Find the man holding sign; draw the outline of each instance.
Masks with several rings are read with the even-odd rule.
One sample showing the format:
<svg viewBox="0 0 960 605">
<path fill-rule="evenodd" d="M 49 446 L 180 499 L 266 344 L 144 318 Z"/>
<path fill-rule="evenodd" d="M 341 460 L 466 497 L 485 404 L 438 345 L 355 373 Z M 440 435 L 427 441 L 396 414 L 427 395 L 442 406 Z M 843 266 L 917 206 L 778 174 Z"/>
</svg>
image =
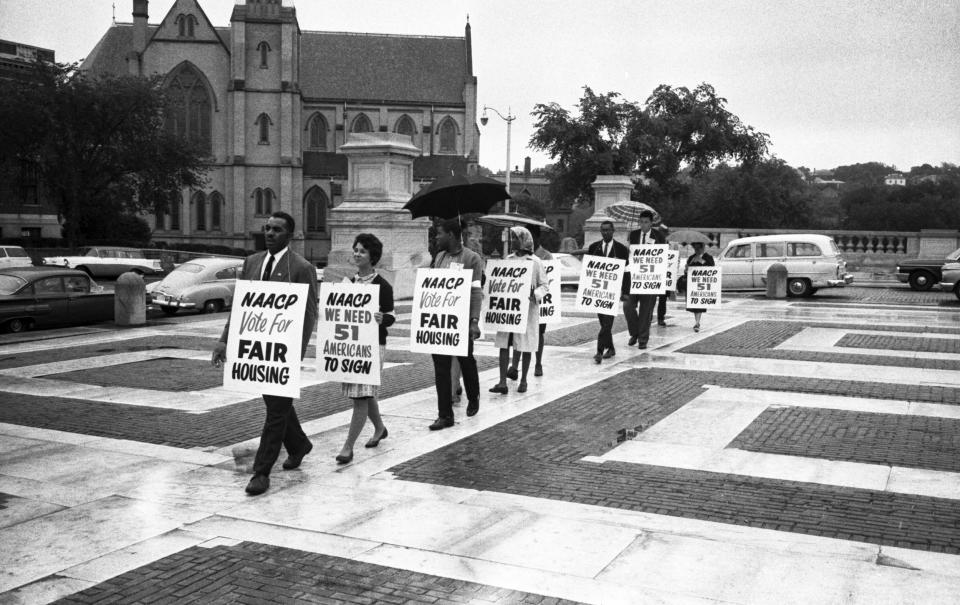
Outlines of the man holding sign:
<svg viewBox="0 0 960 605">
<path fill-rule="evenodd" d="M 316 269 L 311 263 L 287 247 L 295 229 L 294 219 L 287 213 L 278 211 L 271 215 L 264 229 L 267 251 L 254 254 L 246 258 L 239 279 L 271 281 L 306 284 L 308 289 L 302 332 L 301 350 L 299 358 L 293 351 L 286 355 L 287 363 L 300 365 L 317 320 L 318 306 Z M 281 445 L 287 449 L 288 457 L 283 464 L 283 468 L 289 470 L 299 466 L 304 456 L 312 450 L 312 445 L 301 427 L 293 406 L 293 398 L 264 394 L 263 398 L 266 408 L 266 417 L 262 431 L 260 444 L 254 462 L 254 476 L 246 487 L 246 493 L 253 495 L 263 494 L 269 487 L 269 474 L 279 455 Z M 226 361 L 230 323 L 229 319 L 212 354 L 212 363 L 218 368 Z"/>
<path fill-rule="evenodd" d="M 648 344 L 650 328 L 654 308 L 657 303 L 657 294 L 634 294 L 630 292 L 631 277 L 629 272 L 625 277 L 623 295 L 624 313 L 630 335 L 628 346 L 638 345 L 639 349 L 646 349 Z M 643 210 L 639 216 L 639 229 L 632 231 L 629 236 L 630 245 L 666 244 L 665 239 L 660 231 L 652 231 L 653 213 L 648 210 Z"/>
<path fill-rule="evenodd" d="M 615 228 L 612 221 L 605 221 L 600 225 L 601 240 L 591 243 L 587 251 L 587 256 L 593 256 L 614 259 L 625 262 L 628 257 L 629 251 L 627 247 L 613 238 Z M 614 357 L 615 349 L 612 336 L 612 329 L 616 315 L 616 312 L 607 307 L 603 307 L 603 312 L 598 312 L 598 318 L 600 325 L 597 341 L 597 352 L 594 358 L 595 363 L 601 363 L 602 359 Z M 583 280 L 590 270 L 590 262 L 585 258 L 584 267 L 580 287 L 578 291 L 578 307 L 585 306 L 582 295 L 585 286 Z M 605 268 L 601 271 L 594 271 L 605 284 L 608 280 L 604 273 L 614 274 Z M 615 306 L 616 293 L 610 304 Z M 622 275 L 616 274 L 617 281 L 622 280 Z M 596 304 L 595 300 L 590 304 Z"/>
</svg>

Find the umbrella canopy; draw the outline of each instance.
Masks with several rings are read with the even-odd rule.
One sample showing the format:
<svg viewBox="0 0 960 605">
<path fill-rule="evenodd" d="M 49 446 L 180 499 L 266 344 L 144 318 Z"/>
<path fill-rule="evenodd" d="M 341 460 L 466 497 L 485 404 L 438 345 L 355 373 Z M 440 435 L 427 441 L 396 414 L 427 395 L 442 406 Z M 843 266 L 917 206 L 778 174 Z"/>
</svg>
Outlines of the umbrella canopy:
<svg viewBox="0 0 960 605">
<path fill-rule="evenodd" d="M 667 238 L 667 242 L 677 242 L 685 244 L 704 243 L 702 244 L 709 245 L 712 243 L 709 237 L 699 231 L 691 230 L 681 230 L 670 234 Z"/>
<path fill-rule="evenodd" d="M 432 216 L 443 218 L 452 218 L 469 213 L 485 213 L 499 201 L 510 198 L 503 183 L 490 178 L 474 175 L 453 175 L 438 178 L 432 183 L 414 194 L 404 207 L 411 212 L 413 218 Z"/>
<path fill-rule="evenodd" d="M 542 231 L 553 231 L 554 229 L 544 221 L 537 219 L 518 213 L 502 213 L 498 214 L 491 214 L 477 218 L 477 222 L 479 222 L 499 227 L 509 227 L 517 225 L 528 227 L 537 227 Z"/>
<path fill-rule="evenodd" d="M 661 220 L 659 213 L 650 206 L 644 203 L 629 201 L 624 201 L 611 204 L 603 209 L 608 216 L 615 220 L 625 221 L 629 223 L 639 223 L 640 213 L 644 211 L 649 211 L 653 213 L 653 223 L 659 223 Z"/>
</svg>

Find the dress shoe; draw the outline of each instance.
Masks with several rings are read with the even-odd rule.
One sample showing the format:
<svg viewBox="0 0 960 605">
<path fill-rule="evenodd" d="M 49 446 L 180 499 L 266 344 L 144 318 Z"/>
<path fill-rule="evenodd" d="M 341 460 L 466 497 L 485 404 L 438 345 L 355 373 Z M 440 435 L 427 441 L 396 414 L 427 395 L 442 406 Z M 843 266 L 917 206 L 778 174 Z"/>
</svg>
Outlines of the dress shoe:
<svg viewBox="0 0 960 605">
<path fill-rule="evenodd" d="M 614 348 L 609 348 L 603 355 L 603 359 L 608 359 L 614 357 L 616 353 Z"/>
<path fill-rule="evenodd" d="M 537 377 L 543 376 L 543 369 L 541 364 L 535 364 L 534 376 Z"/>
<path fill-rule="evenodd" d="M 658 319 L 657 324 L 662 327 L 666 327 L 667 325 L 665 321 L 665 319 Z"/>
<path fill-rule="evenodd" d="M 508 394 L 508 387 L 505 385 L 498 385 L 490 388 L 489 392 L 493 393 Z"/>
<path fill-rule="evenodd" d="M 438 417 L 430 426 L 429 424 L 429 429 L 433 431 L 437 430 L 441 430 L 445 428 L 452 427 L 454 424 L 454 419 L 451 417 Z"/>
<path fill-rule="evenodd" d="M 268 490 L 270 484 L 268 475 L 256 474 L 249 482 L 245 489 L 246 493 L 253 495 L 259 495 Z"/>
<path fill-rule="evenodd" d="M 338 455 L 334 458 L 338 464 L 346 464 L 350 463 L 353 459 L 354 455 L 352 450 L 349 455 L 343 456 L 345 455 Z"/>
<path fill-rule="evenodd" d="M 600 364 L 602 361 L 603 356 L 599 353 L 597 353 L 593 358 L 596 364 Z"/>
<path fill-rule="evenodd" d="M 647 349 L 647 343 L 639 343 L 638 346 L 639 349 L 644 350 L 642 349 Z"/>
<path fill-rule="evenodd" d="M 634 346 L 636 345 L 638 341 L 638 337 L 637 336 L 632 336 L 629 340 L 628 342 L 628 346 Z"/>
<path fill-rule="evenodd" d="M 521 381 L 517 389 L 518 394 L 519 393 L 524 393 L 528 390 L 527 389 L 528 386 L 526 381 Z"/>
<path fill-rule="evenodd" d="M 693 329 L 694 329 L 695 332 L 699 332 L 700 330 L 700 325 L 698 324 L 696 324 Z"/>
<path fill-rule="evenodd" d="M 506 377 L 511 380 L 517 380 L 518 376 L 518 372 L 516 368 L 512 367 L 508 369 L 506 373 Z"/>
<path fill-rule="evenodd" d="M 365 445 L 366 448 L 373 448 L 377 447 L 380 441 L 388 437 L 388 431 L 386 427 L 384 427 L 383 433 L 378 437 L 371 438 Z"/>
<path fill-rule="evenodd" d="M 469 417 L 475 416 L 479 409 L 479 403 L 478 399 L 473 401 L 469 401 L 466 410 L 466 415 Z"/>
<path fill-rule="evenodd" d="M 291 470 L 299 467 L 303 459 L 313 448 L 312 443 L 308 442 L 306 449 L 301 453 L 297 455 L 289 455 L 282 464 L 282 468 L 285 470 Z"/>
</svg>

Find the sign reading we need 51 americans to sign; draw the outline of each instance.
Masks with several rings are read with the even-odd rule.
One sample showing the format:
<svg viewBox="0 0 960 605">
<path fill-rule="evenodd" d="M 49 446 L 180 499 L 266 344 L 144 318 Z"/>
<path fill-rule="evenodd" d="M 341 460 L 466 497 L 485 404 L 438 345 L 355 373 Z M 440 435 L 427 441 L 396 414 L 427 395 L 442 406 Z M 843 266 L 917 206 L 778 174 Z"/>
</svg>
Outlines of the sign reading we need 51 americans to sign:
<svg viewBox="0 0 960 605">
<path fill-rule="evenodd" d="M 379 311 L 379 285 L 367 284 L 324 282 L 320 288 L 320 310 L 316 341 L 318 370 L 321 379 L 348 383 L 381 385 L 380 366 L 379 327 L 373 315 Z"/>
<path fill-rule="evenodd" d="M 308 284 L 267 281 L 237 280 L 229 326 L 223 384 L 226 389 L 248 393 L 298 398 L 300 394 L 301 350 L 308 291 Z"/>
<path fill-rule="evenodd" d="M 618 315 L 619 307 L 618 303 L 621 295 L 621 283 L 626 262 L 621 259 L 597 256 L 585 255 L 583 260 L 576 301 L 576 310 L 608 315 Z"/>
<path fill-rule="evenodd" d="M 661 244 L 643 244 L 639 245 L 631 245 L 628 265 L 626 270 L 630 273 L 630 294 L 635 295 L 665 294 L 666 290 L 666 283 L 669 266 L 667 260 L 669 246 Z"/>
<path fill-rule="evenodd" d="M 687 269 L 687 286 L 686 309 L 703 309 L 718 308 L 721 302 L 721 268 L 708 266 L 692 266 Z"/>
</svg>

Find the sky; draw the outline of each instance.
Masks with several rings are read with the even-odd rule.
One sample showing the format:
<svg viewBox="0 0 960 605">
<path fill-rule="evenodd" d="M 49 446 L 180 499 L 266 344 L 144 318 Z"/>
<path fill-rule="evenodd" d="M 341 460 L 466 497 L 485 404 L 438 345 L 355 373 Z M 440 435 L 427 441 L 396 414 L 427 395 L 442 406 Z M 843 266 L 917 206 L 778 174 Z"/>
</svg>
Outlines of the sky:
<svg viewBox="0 0 960 605">
<path fill-rule="evenodd" d="M 586 85 L 596 93 L 617 92 L 628 101 L 643 103 L 659 84 L 692 87 L 709 82 L 741 121 L 770 136 L 772 154 L 793 166 L 823 169 L 875 160 L 905 171 L 919 164 L 960 163 L 960 0 L 753 0 L 530 0 L 523 2 L 500 0 L 283 0 L 296 7 L 300 29 L 462 37 L 468 16 L 472 31 L 474 72 L 478 80 L 478 110 L 487 105 L 515 118 L 511 128 L 510 165 L 522 167 L 524 156 L 531 156 L 533 168 L 552 162 L 546 154 L 527 147 L 536 122 L 530 114 L 536 104 L 556 103 L 573 111 Z M 114 9 L 118 22 L 131 22 L 132 0 L 0 0 L 0 39 L 53 49 L 61 62 L 83 59 L 110 25 Z M 497 171 L 506 167 L 507 124 L 491 112 L 488 124 L 481 127 L 480 164 Z M 234 0 L 201 0 L 201 5 L 214 26 L 228 26 Z M 159 23 L 174 0 L 149 1 L 149 23 Z"/>
</svg>

